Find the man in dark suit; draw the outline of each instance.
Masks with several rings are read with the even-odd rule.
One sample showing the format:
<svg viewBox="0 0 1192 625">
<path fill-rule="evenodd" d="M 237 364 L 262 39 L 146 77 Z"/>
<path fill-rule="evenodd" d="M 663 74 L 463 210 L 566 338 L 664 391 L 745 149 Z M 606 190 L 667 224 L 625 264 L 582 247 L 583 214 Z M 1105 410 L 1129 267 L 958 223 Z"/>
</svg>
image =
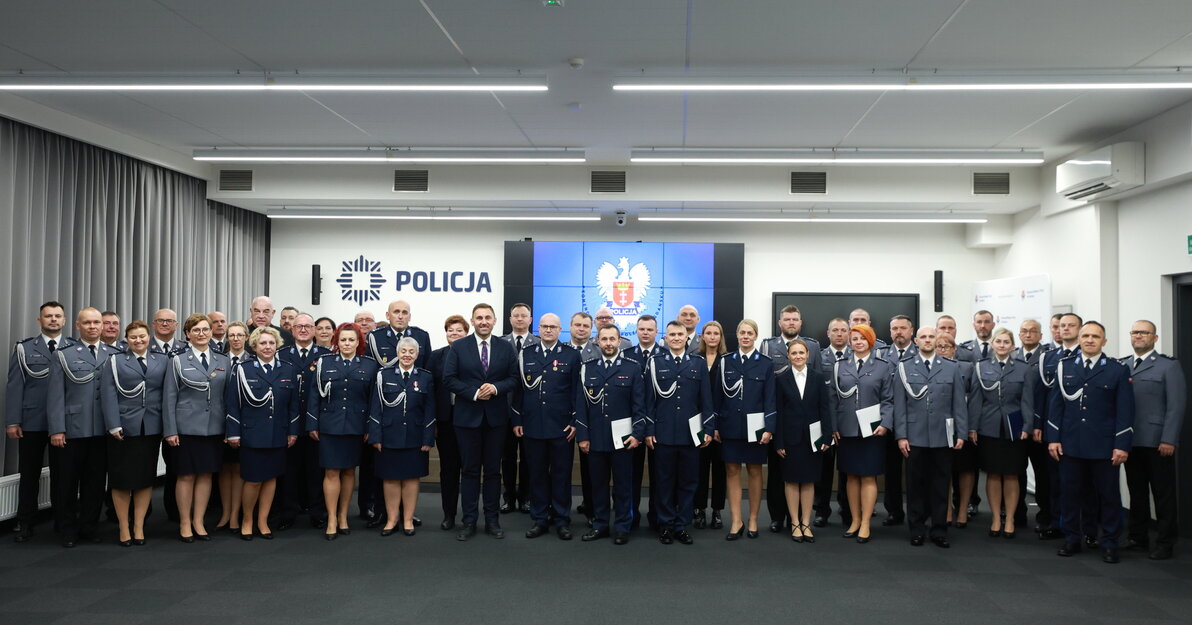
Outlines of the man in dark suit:
<svg viewBox="0 0 1192 625">
<path fill-rule="evenodd" d="M 524 513 L 530 513 L 529 471 L 525 456 L 525 445 L 522 437 L 507 435 L 502 460 L 503 500 L 500 511 L 504 514 L 517 510 Z M 516 354 L 520 354 L 523 349 L 539 344 L 541 340 L 532 333 L 533 318 L 530 305 L 518 302 L 510 308 L 509 321 L 512 331 L 501 337 L 513 346 Z"/>
<path fill-rule="evenodd" d="M 284 345 L 292 344 L 294 341 L 291 331 L 272 324 L 272 320 L 275 314 L 275 310 L 272 302 L 270 298 L 266 296 L 258 296 L 251 301 L 250 308 L 250 317 L 247 324 L 249 336 L 256 328 L 269 326 L 275 328 L 280 334 Z"/>
<path fill-rule="evenodd" d="M 292 527 L 298 514 L 303 511 L 308 512 L 312 526 L 322 530 L 326 527 L 327 518 L 322 489 L 324 471 L 319 465 L 318 442 L 307 436 L 301 436 L 286 451 L 286 472 L 281 477 L 277 493 L 280 504 L 275 506 L 278 516 L 277 529 L 282 532 Z M 277 352 L 278 358 L 295 366 L 299 372 L 299 394 L 301 405 L 306 405 L 314 362 L 331 351 L 314 343 L 314 319 L 310 314 L 300 313 L 291 321 L 291 329 L 295 337 L 295 342 L 283 347 Z"/>
<path fill-rule="evenodd" d="M 64 339 L 62 332 L 65 323 L 64 306 L 58 302 L 50 300 L 40 307 L 38 319 L 40 334 L 17 343 L 9 363 L 6 391 L 6 437 L 18 440 L 18 466 L 20 474 L 18 492 L 16 542 L 25 542 L 31 539 L 37 510 L 43 459 L 49 440 L 46 400 L 50 384 L 50 371 L 57 349 L 70 346 L 70 339 Z M 54 489 L 56 485 L 58 448 L 51 447 L 50 457 L 51 499 L 57 499 Z"/>
<path fill-rule="evenodd" d="M 1136 412 L 1133 447 L 1125 467 L 1130 496 L 1129 531 L 1128 550 L 1149 551 L 1150 501 L 1153 492 L 1158 534 L 1155 549 L 1148 554 L 1151 560 L 1171 559 L 1177 536 L 1177 469 L 1174 455 L 1179 441 L 1187 398 L 1186 382 L 1181 366 L 1176 360 L 1156 353 L 1155 348 L 1158 338 L 1155 324 L 1146 320 L 1138 320 L 1131 326 L 1130 337 L 1134 355 L 1120 361 L 1131 370 Z"/>
<path fill-rule="evenodd" d="M 1093 320 L 1082 325 L 1079 332 L 1080 352 L 1058 363 L 1055 383 L 1050 394 L 1046 428 L 1049 454 L 1060 463 L 1061 487 L 1061 522 L 1066 541 L 1056 554 L 1068 558 L 1081 550 L 1082 521 L 1096 520 L 1103 561 L 1112 564 L 1119 562 L 1117 550 L 1122 524 L 1119 466 L 1127 461 L 1132 447 L 1135 406 L 1129 369 L 1117 361 L 1106 357 L 1102 352 L 1106 340 L 1104 327 Z M 1088 502 L 1090 496 L 1095 503 L 1090 517 Z"/>
<path fill-rule="evenodd" d="M 1052 520 L 1050 465 L 1046 445 L 1029 438 L 1025 444 L 1034 476 L 1035 490 L 1035 501 L 1038 507 L 1036 515 L 1036 533 L 1050 526 Z M 1020 346 L 1014 350 L 1011 357 L 1025 361 L 1032 370 L 1028 372 L 1023 392 L 1033 397 L 1034 385 L 1039 379 L 1036 371 L 1040 360 L 1049 348 L 1041 343 L 1042 337 L 1042 327 L 1038 320 L 1026 319 L 1020 325 L 1019 334 Z M 1020 493 L 1018 506 L 1016 512 L 1016 526 L 1026 525 L 1027 519 L 1027 486 L 1026 466 L 1019 474 Z"/>
<path fill-rule="evenodd" d="M 472 313 L 473 334 L 452 344 L 444 366 L 444 382 L 455 398 L 453 417 L 462 462 L 461 497 L 463 512 L 462 526 L 457 536 L 458 540 L 467 540 L 475 534 L 483 468 L 483 497 L 486 532 L 496 538 L 505 537 L 499 522 L 500 462 L 509 421 L 509 395 L 519 382 L 516 357 L 512 345 L 491 335 L 496 319 L 491 305 L 481 303 L 474 307 Z"/>
</svg>

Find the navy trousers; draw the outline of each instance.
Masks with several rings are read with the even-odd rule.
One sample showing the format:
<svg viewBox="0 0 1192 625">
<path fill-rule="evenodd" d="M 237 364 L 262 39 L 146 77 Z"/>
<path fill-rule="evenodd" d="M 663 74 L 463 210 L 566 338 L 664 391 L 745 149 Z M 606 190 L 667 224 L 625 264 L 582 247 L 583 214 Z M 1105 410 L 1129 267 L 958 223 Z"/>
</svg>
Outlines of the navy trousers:
<svg viewBox="0 0 1192 625">
<path fill-rule="evenodd" d="M 500 467 L 507 427 L 483 424 L 477 428 L 455 426 L 461 461 L 461 475 L 460 492 L 463 524 L 475 524 L 479 516 L 479 502 L 482 493 L 485 524 L 491 527 L 499 527 L 499 503 L 501 487 Z M 480 483 L 483 470 L 483 490 Z"/>
<path fill-rule="evenodd" d="M 654 501 L 658 504 L 657 520 L 659 529 L 684 530 L 692 523 L 695 491 L 698 483 L 699 455 L 699 448 L 692 445 L 679 446 L 660 444 L 656 444 L 654 458 L 658 464 L 655 474 L 657 478 L 657 497 Z"/>
<path fill-rule="evenodd" d="M 1109 459 L 1083 459 L 1065 455 L 1060 460 L 1061 496 L 1060 520 L 1068 544 L 1078 544 L 1083 536 L 1096 536 L 1096 530 L 1100 531 L 1099 541 L 1102 547 L 1117 549 L 1122 530 L 1122 510 L 1119 486 L 1119 468 L 1113 465 Z M 1092 523 L 1093 535 L 1088 533 Z"/>
<path fill-rule="evenodd" d="M 322 485 L 324 470 L 319 464 L 318 443 L 305 434 L 298 437 L 294 445 L 288 448 L 286 454 L 286 471 L 281 480 L 282 505 L 279 514 L 280 518 L 292 521 L 301 511 L 308 511 L 311 519 L 326 519 L 327 515 L 323 498 Z"/>
<path fill-rule="evenodd" d="M 612 525 L 612 531 L 617 534 L 628 534 L 632 523 L 631 503 L 633 467 L 633 451 L 623 449 L 610 452 L 590 452 L 588 464 L 593 492 L 593 505 L 594 509 L 593 530 L 607 530 L 610 525 L 610 476 L 613 483 L 611 493 L 615 515 Z"/>
<path fill-rule="evenodd" d="M 563 437 L 552 439 L 536 439 L 523 437 L 521 441 L 523 451 L 522 464 L 528 468 L 529 499 L 531 519 L 534 525 L 545 526 L 553 519 L 554 526 L 570 526 L 571 478 L 574 446 L 572 442 Z"/>
</svg>

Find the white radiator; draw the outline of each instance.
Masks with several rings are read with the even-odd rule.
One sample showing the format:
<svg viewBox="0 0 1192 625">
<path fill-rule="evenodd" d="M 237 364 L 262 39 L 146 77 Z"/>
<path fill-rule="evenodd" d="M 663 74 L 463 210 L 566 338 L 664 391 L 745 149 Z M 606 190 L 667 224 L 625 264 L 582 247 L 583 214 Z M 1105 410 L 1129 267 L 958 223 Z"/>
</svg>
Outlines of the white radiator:
<svg viewBox="0 0 1192 625">
<path fill-rule="evenodd" d="M 15 517 L 17 512 L 19 495 L 19 474 L 13 474 L 0 478 L 0 521 L 7 520 Z M 38 509 L 44 509 L 50 507 L 50 488 L 49 467 L 43 467 L 39 484 Z"/>
</svg>

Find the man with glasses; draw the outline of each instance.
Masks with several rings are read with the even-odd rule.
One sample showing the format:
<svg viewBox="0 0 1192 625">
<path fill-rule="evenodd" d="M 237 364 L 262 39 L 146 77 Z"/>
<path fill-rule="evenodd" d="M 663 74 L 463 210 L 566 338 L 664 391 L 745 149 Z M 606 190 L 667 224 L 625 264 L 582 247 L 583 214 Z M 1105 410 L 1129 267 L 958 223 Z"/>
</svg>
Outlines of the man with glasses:
<svg viewBox="0 0 1192 625">
<path fill-rule="evenodd" d="M 150 351 L 168 355 L 174 350 L 184 346 L 186 341 L 175 341 L 177 325 L 177 315 L 172 309 L 164 308 L 155 312 L 153 318 L 153 329 L 154 337 L 150 345 Z"/>
<path fill-rule="evenodd" d="M 620 328 L 616 323 L 615 318 L 610 308 L 606 307 L 602 307 L 597 312 L 595 316 L 595 328 L 602 328 L 609 325 L 616 326 L 620 335 Z M 619 343 L 619 350 L 622 351 L 632 348 L 633 342 L 621 335 Z"/>
<path fill-rule="evenodd" d="M 1052 520 L 1059 513 L 1051 506 L 1051 468 L 1046 445 L 1032 439 L 1027 439 L 1026 446 L 1031 468 L 1034 474 L 1035 492 L 1035 499 L 1038 509 L 1035 528 L 1037 533 L 1051 526 Z M 1042 327 L 1038 320 L 1026 319 L 1020 325 L 1019 334 L 1020 346 L 1015 348 L 1012 357 L 1025 361 L 1030 367 L 1037 369 L 1039 362 L 1050 348 L 1042 343 Z M 1026 487 L 1027 482 L 1026 467 L 1019 474 L 1020 491 L 1018 507 L 1016 513 L 1016 526 L 1025 525 L 1027 520 Z M 1023 391 L 1027 396 L 1034 397 L 1035 385 L 1040 378 L 1036 373 L 1028 372 Z"/>
<path fill-rule="evenodd" d="M 1180 437 L 1187 396 L 1185 377 L 1179 362 L 1154 351 L 1158 339 L 1155 323 L 1141 319 L 1131 325 L 1130 338 L 1134 354 L 1120 360 L 1131 372 L 1136 414 L 1133 445 L 1125 468 L 1130 497 L 1128 550 L 1149 551 L 1150 501 L 1153 492 L 1157 535 L 1156 548 L 1148 554 L 1151 560 L 1171 559 L 1178 534 L 1177 467 L 1174 456 Z"/>
<path fill-rule="evenodd" d="M 326 513 L 322 490 L 324 471 L 319 464 L 318 453 L 318 442 L 307 436 L 299 436 L 295 443 L 286 450 L 286 469 L 277 492 L 282 501 L 281 505 L 276 507 L 279 519 L 276 526 L 280 532 L 292 527 L 298 514 L 303 511 L 309 512 L 311 526 L 322 529 L 326 526 Z M 330 349 L 317 345 L 314 341 L 314 318 L 308 313 L 299 313 L 293 318 L 291 327 L 294 337 L 294 343 L 283 346 L 277 353 L 278 358 L 294 365 L 301 374 L 298 379 L 300 397 L 305 398 L 309 388 L 313 365 L 321 355 L 330 353 Z"/>
</svg>

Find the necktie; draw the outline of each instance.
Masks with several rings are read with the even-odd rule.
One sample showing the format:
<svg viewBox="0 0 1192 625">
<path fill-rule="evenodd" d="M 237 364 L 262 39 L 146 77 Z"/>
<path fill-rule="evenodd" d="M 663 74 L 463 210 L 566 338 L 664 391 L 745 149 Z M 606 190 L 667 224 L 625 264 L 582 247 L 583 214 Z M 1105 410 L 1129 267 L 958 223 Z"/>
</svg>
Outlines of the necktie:
<svg viewBox="0 0 1192 625">
<path fill-rule="evenodd" d="M 87 347 L 89 347 L 92 357 L 95 358 L 97 357 L 97 353 L 96 346 L 94 345 L 90 345 Z"/>
<path fill-rule="evenodd" d="M 143 373 L 147 373 L 147 367 L 145 359 L 146 357 L 142 356 L 137 358 L 138 362 Z"/>
<path fill-rule="evenodd" d="M 857 362 L 857 372 L 860 373 L 862 369 L 864 363 L 863 359 L 858 359 Z"/>
<path fill-rule="evenodd" d="M 1142 363 L 1144 361 L 1140 358 L 1136 358 L 1134 362 L 1134 367 L 1132 367 L 1136 370 Z"/>
<path fill-rule="evenodd" d="M 489 353 L 488 348 L 487 341 L 481 341 L 481 360 L 482 368 L 483 372 L 487 374 L 489 366 Z"/>
<path fill-rule="evenodd" d="M 169 343 L 163 342 L 160 347 L 161 352 L 164 353 L 169 353 Z"/>
<path fill-rule="evenodd" d="M 931 365 L 932 361 L 929 359 L 924 361 L 924 365 L 929 373 L 931 369 Z"/>
<path fill-rule="evenodd" d="M 1074 350 L 1066 348 L 1062 350 L 1062 358 L 1066 358 L 1072 355 L 1072 354 Z"/>
<path fill-rule="evenodd" d="M 843 359 L 843 350 L 839 350 L 835 352 L 836 357 L 837 361 Z"/>
<path fill-rule="evenodd" d="M 1091 371 L 1093 367 L 1093 362 L 1091 358 L 1086 358 L 1085 361 L 1086 370 L 1090 370 Z"/>
<path fill-rule="evenodd" d="M 519 352 L 522 350 L 523 346 L 523 337 L 518 336 L 515 340 L 516 340 L 516 348 Z"/>
<path fill-rule="evenodd" d="M 263 364 L 262 368 L 265 374 L 269 374 L 271 370 L 271 365 L 267 364 Z"/>
<path fill-rule="evenodd" d="M 233 356 L 231 361 L 232 367 L 235 367 L 238 363 L 241 357 L 237 356 Z"/>
<path fill-rule="evenodd" d="M 403 377 L 403 381 L 408 381 L 409 379 L 409 372 L 407 371 L 403 371 L 402 375 Z"/>
<path fill-rule="evenodd" d="M 898 358 L 900 361 L 904 357 L 905 349 L 906 348 L 900 348 L 898 351 Z"/>
<path fill-rule="evenodd" d="M 202 353 L 200 358 L 202 367 L 205 371 L 209 370 L 209 366 L 207 358 L 206 353 Z"/>
<path fill-rule="evenodd" d="M 682 361 L 681 357 L 677 356 L 673 358 L 676 365 L 681 365 Z"/>
<path fill-rule="evenodd" d="M 1003 361 L 999 361 L 999 363 L 998 363 L 1000 368 L 1004 369 L 1006 363 Z"/>
<path fill-rule="evenodd" d="M 307 358 L 308 354 L 308 349 L 303 347 L 300 351 L 301 357 L 304 361 Z"/>
<path fill-rule="evenodd" d="M 606 369 L 607 369 L 611 368 L 612 362 L 609 360 L 605 360 L 604 363 Z"/>
<path fill-rule="evenodd" d="M 988 343 L 986 342 L 982 342 L 981 356 L 982 360 L 988 357 Z"/>
<path fill-rule="evenodd" d="M 49 351 L 52 353 L 56 350 L 57 342 L 55 339 L 50 339 L 47 344 Z"/>
</svg>

